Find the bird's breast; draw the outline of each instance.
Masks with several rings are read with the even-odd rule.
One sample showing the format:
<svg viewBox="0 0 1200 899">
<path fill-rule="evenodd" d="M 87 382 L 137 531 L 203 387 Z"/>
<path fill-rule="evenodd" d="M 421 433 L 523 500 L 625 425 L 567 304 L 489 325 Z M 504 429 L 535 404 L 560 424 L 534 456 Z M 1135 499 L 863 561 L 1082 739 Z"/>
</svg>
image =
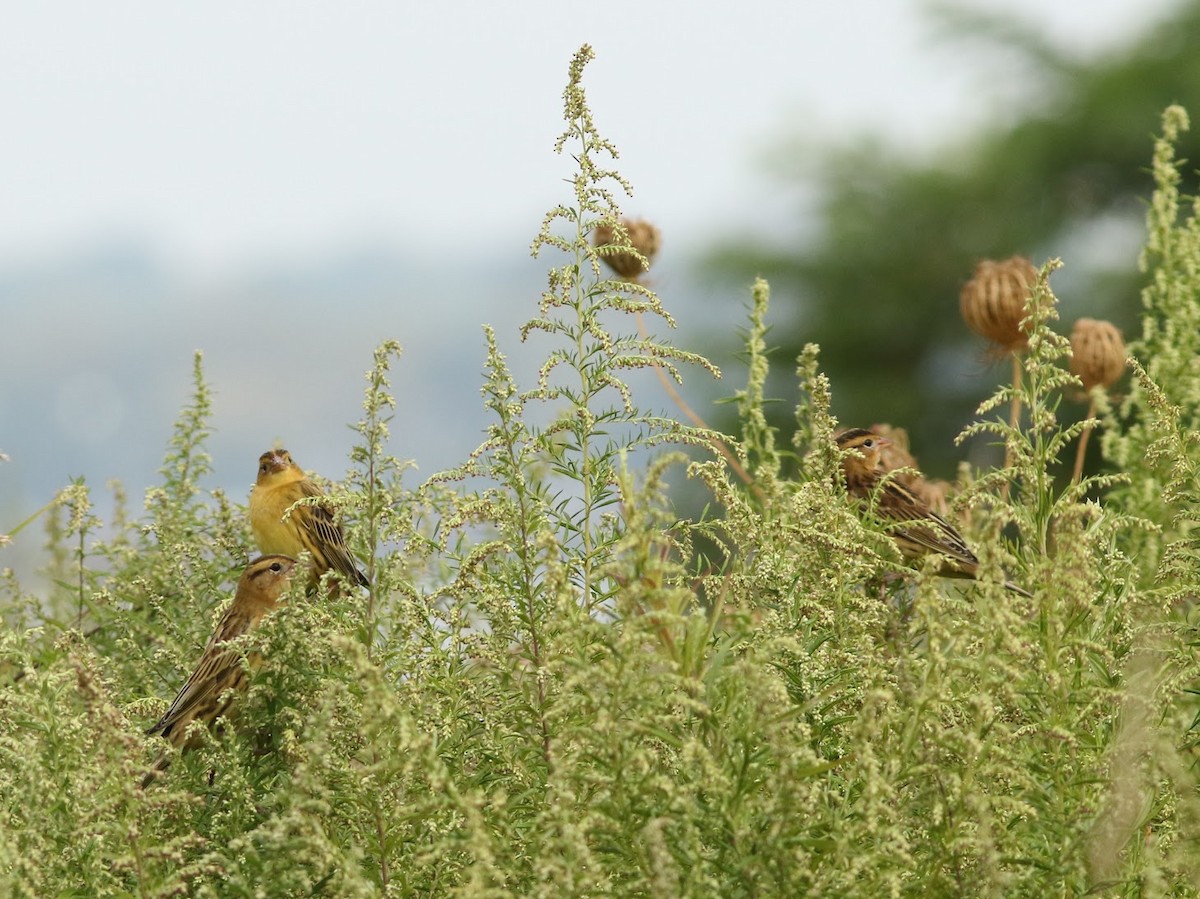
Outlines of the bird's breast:
<svg viewBox="0 0 1200 899">
<path fill-rule="evenodd" d="M 282 519 L 286 511 L 300 495 L 292 496 L 287 484 L 276 487 L 257 487 L 250 493 L 249 514 L 251 529 L 262 554 L 296 555 L 303 547 L 296 534 L 296 524 L 290 520 L 286 522 Z"/>
</svg>

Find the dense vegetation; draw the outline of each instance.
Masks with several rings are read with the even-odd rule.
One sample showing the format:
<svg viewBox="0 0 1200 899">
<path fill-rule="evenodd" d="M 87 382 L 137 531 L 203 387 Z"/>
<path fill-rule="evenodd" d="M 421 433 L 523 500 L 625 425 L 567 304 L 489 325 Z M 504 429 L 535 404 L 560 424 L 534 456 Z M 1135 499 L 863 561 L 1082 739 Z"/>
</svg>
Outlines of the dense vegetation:
<svg viewBox="0 0 1200 899">
<path fill-rule="evenodd" d="M 265 657 L 233 726 L 180 759 L 145 792 L 138 782 L 163 742 L 141 735 L 190 672 L 240 571 L 254 555 L 243 509 L 222 494 L 202 492 L 211 401 L 198 358 L 194 391 L 142 513 L 119 512 L 102 540 L 84 482 L 64 488 L 51 518 L 53 593 L 31 596 L 10 578 L 0 586 L 0 892 L 16 896 L 561 896 L 1200 895 L 1199 808 L 1193 764 L 1200 489 L 1200 224 L 1180 193 L 1173 147 L 1187 124 L 1182 109 L 1168 109 L 1154 155 L 1142 331 L 1131 347 L 1136 376 L 1118 405 L 1099 396 L 1107 476 L 1063 486 L 1083 423 L 1058 419 L 1060 398 L 1075 388 L 1045 266 L 1028 305 L 1032 330 L 1019 381 L 986 400 L 965 438 L 1003 442 L 1012 460 L 1005 470 L 961 473 L 952 508 L 986 570 L 980 583 L 943 580 L 930 567 L 909 576 L 888 534 L 856 513 L 838 480 L 830 384 L 811 345 L 799 357 L 796 441 L 784 447 L 765 417 L 767 284 L 755 284 L 746 336 L 747 385 L 736 393 L 741 433 L 727 436 L 643 410 L 628 383 L 628 371 L 694 372 L 708 363 L 648 333 L 672 320 L 649 289 L 604 275 L 603 258 L 630 247 L 591 245 L 601 222 L 622 242 L 613 148 L 599 137 L 580 86 L 589 48 L 573 59 L 565 100 L 567 129 L 557 148 L 578 160 L 573 196 L 547 216 L 533 251 L 558 255 L 521 347 L 546 359 L 536 384 L 515 384 L 497 336 L 487 331 L 483 399 L 492 419 L 485 442 L 468 460 L 410 489 L 387 449 L 395 343 L 383 342 L 373 359 L 347 478 L 329 487 L 372 584 L 369 591 L 305 594 L 300 586 L 245 644 Z M 721 515 L 691 523 L 672 513 L 667 486 L 687 478 L 705 488 Z M 1001 566 L 1034 594 L 1029 600 L 1002 589 Z M 1025 413 L 1015 428 L 1006 413 L 1015 394 Z"/>
</svg>

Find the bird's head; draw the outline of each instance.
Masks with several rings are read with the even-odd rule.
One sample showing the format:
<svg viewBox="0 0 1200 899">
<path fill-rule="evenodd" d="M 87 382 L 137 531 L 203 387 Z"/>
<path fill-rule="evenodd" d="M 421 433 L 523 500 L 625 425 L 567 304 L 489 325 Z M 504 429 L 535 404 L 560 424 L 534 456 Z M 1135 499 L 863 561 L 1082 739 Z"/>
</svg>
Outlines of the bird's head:
<svg viewBox="0 0 1200 899">
<path fill-rule="evenodd" d="M 286 587 L 291 574 L 298 564 L 296 560 L 288 556 L 280 555 L 265 555 L 256 559 L 249 564 L 243 573 L 238 585 L 238 594 L 248 591 L 267 598 L 272 601 L 277 600 Z"/>
<path fill-rule="evenodd" d="M 290 469 L 294 464 L 289 452 L 284 449 L 275 449 L 264 453 L 259 457 L 258 476 L 259 481 L 275 473 Z"/>
<path fill-rule="evenodd" d="M 892 445 L 892 441 L 869 430 L 858 428 L 853 428 L 836 435 L 837 447 L 846 454 L 842 457 L 842 466 L 848 478 L 873 476 L 881 471 L 883 464 L 883 448 Z"/>
</svg>

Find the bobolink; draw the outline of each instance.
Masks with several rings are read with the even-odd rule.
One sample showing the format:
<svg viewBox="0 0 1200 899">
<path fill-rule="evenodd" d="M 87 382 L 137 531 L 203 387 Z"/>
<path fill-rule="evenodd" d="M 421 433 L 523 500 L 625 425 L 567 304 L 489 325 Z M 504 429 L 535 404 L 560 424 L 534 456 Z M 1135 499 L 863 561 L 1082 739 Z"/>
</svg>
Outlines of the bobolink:
<svg viewBox="0 0 1200 899">
<path fill-rule="evenodd" d="M 264 616 L 274 610 L 296 564 L 294 559 L 281 555 L 266 555 L 251 562 L 239 579 L 233 601 L 225 612 L 208 642 L 195 669 L 160 720 L 146 731 L 147 735 L 159 733 L 177 748 L 188 749 L 198 741 L 196 736 L 189 737 L 189 725 L 197 720 L 209 726 L 227 710 L 235 695 L 246 688 L 246 673 L 241 660 L 241 653 L 229 643 L 254 629 Z M 148 786 L 168 764 L 165 752 L 158 759 L 143 781 L 143 787 Z"/>
<path fill-rule="evenodd" d="M 876 509 L 880 517 L 890 523 L 912 523 L 905 526 L 891 529 L 890 533 L 904 556 L 916 560 L 935 552 L 947 560 L 942 572 L 945 576 L 977 578 L 979 560 L 956 529 L 895 478 L 884 479 L 883 451 L 892 442 L 869 430 L 854 427 L 836 436 L 838 448 L 846 452 L 841 461 L 848 493 L 853 497 L 861 499 L 869 498 L 878 490 Z M 1027 597 L 1029 593 L 1010 581 L 1005 581 L 1005 588 Z"/>
<path fill-rule="evenodd" d="M 332 568 L 353 584 L 366 587 L 369 581 L 358 567 L 346 544 L 344 535 L 331 507 L 325 503 L 293 505 L 302 499 L 325 496 L 323 492 L 292 459 L 287 450 L 277 449 L 260 455 L 257 480 L 249 496 L 249 514 L 251 527 L 260 551 L 295 556 L 306 550 L 312 559 L 314 582 Z M 290 515 L 283 519 L 290 508 Z"/>
</svg>

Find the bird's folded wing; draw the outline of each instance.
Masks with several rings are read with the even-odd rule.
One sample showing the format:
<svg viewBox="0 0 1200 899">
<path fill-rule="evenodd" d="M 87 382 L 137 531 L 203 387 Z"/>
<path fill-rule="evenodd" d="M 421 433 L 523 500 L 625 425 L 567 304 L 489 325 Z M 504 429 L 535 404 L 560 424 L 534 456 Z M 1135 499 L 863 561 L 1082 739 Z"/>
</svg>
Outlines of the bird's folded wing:
<svg viewBox="0 0 1200 899">
<path fill-rule="evenodd" d="M 247 632 L 254 625 L 251 616 L 234 613 L 232 608 L 222 619 L 206 647 L 199 663 L 163 716 L 146 734 L 167 733 L 179 722 L 188 720 L 207 703 L 215 703 L 223 691 L 236 684 L 242 672 L 241 654 L 236 647 L 228 645 L 229 641 Z"/>
<path fill-rule="evenodd" d="M 343 531 L 337 523 L 330 507 L 325 502 L 294 507 L 292 514 L 298 521 L 317 551 L 328 564 L 349 580 L 365 586 L 365 578 L 361 573 L 345 542 Z M 315 484 L 306 480 L 300 484 L 304 497 L 320 497 L 325 495 Z"/>
<path fill-rule="evenodd" d="M 953 560 L 969 565 L 978 565 L 978 559 L 952 525 L 920 502 L 900 485 L 889 481 L 884 486 L 885 495 L 880 499 L 880 507 L 886 519 L 904 525 L 894 530 L 896 536 L 912 542 L 922 549 L 948 556 Z"/>
</svg>

